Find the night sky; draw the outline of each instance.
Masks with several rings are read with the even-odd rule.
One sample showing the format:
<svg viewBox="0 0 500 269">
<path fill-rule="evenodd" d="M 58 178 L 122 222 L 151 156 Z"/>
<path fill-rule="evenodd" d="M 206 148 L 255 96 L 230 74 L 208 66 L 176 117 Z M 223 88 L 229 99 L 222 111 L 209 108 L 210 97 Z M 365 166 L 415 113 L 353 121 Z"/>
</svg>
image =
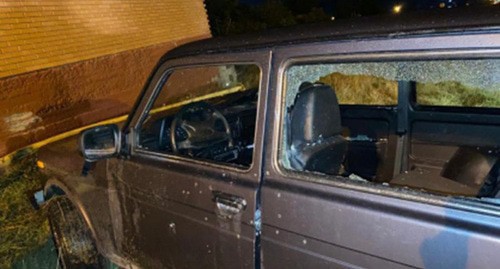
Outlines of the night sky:
<svg viewBox="0 0 500 269">
<path fill-rule="evenodd" d="M 315 23 L 339 20 L 350 18 L 380 15 L 403 15 L 416 12 L 424 14 L 428 10 L 433 10 L 437 12 L 445 12 L 459 8 L 475 8 L 481 6 L 486 6 L 497 8 L 496 4 L 500 3 L 500 0 L 205 0 L 211 24 L 212 33 L 216 36 L 258 31 L 266 29 L 291 26 L 297 24 Z"/>
<path fill-rule="evenodd" d="M 371 0 L 377 3 L 389 10 L 396 4 L 401 4 L 407 8 L 412 9 L 419 10 L 424 9 L 437 8 L 441 3 L 446 5 L 448 7 L 455 7 L 464 6 L 468 3 L 472 3 L 485 2 L 480 0 L 398 0 Z M 320 0 L 320 6 L 328 13 L 332 13 L 336 5 L 340 2 L 355 2 L 358 0 Z M 267 0 L 241 0 L 239 1 L 241 4 L 252 5 L 256 5 L 263 4 Z"/>
</svg>

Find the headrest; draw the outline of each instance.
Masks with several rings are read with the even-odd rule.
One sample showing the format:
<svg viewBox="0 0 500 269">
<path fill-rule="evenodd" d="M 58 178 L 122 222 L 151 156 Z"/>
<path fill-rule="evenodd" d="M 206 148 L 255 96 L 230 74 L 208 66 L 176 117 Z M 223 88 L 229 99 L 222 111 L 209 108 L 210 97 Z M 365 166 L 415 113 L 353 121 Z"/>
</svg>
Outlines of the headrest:
<svg viewBox="0 0 500 269">
<path fill-rule="evenodd" d="M 342 131 L 339 107 L 337 97 L 334 91 L 330 86 L 318 83 L 313 84 L 309 82 L 303 82 L 299 88 L 299 90 L 290 113 L 291 142 L 293 144 L 313 142 L 323 138 L 327 138 L 335 135 L 339 135 Z"/>
</svg>

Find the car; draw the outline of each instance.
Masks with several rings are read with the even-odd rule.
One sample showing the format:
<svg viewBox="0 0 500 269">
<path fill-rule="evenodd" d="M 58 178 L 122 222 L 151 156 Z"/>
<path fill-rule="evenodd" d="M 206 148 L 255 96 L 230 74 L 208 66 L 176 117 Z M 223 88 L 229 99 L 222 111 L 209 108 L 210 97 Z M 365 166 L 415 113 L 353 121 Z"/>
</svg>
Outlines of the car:
<svg viewBox="0 0 500 269">
<path fill-rule="evenodd" d="M 242 36 L 215 38 L 183 45 L 165 54 L 154 69 L 126 122 L 120 126 L 109 124 L 91 128 L 81 134 L 80 147 L 83 158 L 71 157 L 64 147 L 58 149 L 71 171 L 53 173 L 45 188 L 51 225 L 63 265 L 67 268 L 99 268 L 109 261 L 125 268 L 494 268 L 500 264 L 500 41 L 500 15 L 493 11 L 454 17 L 428 16 L 402 16 L 388 20 L 363 18 L 313 27 L 301 26 Z"/>
</svg>

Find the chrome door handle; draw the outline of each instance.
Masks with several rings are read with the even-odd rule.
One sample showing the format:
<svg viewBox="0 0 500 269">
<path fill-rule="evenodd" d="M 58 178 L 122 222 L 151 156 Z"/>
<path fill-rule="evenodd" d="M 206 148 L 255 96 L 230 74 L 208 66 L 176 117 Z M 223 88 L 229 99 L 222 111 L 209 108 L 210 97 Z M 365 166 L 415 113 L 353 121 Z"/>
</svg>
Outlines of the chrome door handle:
<svg viewBox="0 0 500 269">
<path fill-rule="evenodd" d="M 223 217 L 230 218 L 234 215 L 238 214 L 246 209 L 247 203 L 245 199 L 234 195 L 225 193 L 218 191 L 213 191 L 213 200 L 216 204 L 218 216 L 219 215 Z"/>
</svg>

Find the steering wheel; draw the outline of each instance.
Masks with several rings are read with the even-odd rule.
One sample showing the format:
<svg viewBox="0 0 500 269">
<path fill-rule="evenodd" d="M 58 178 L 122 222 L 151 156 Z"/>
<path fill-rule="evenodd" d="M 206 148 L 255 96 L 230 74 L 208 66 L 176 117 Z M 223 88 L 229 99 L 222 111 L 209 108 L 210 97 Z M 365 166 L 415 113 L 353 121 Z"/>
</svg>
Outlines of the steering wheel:
<svg viewBox="0 0 500 269">
<path fill-rule="evenodd" d="M 222 113 L 206 102 L 197 102 L 185 106 L 177 113 L 170 127 L 170 139 L 173 153 L 179 153 L 180 150 L 186 151 L 190 154 L 194 154 L 194 152 L 201 152 L 215 144 L 220 144 L 224 143 L 229 148 L 233 148 L 234 142 L 231 133 L 231 128 L 227 120 Z"/>
</svg>

